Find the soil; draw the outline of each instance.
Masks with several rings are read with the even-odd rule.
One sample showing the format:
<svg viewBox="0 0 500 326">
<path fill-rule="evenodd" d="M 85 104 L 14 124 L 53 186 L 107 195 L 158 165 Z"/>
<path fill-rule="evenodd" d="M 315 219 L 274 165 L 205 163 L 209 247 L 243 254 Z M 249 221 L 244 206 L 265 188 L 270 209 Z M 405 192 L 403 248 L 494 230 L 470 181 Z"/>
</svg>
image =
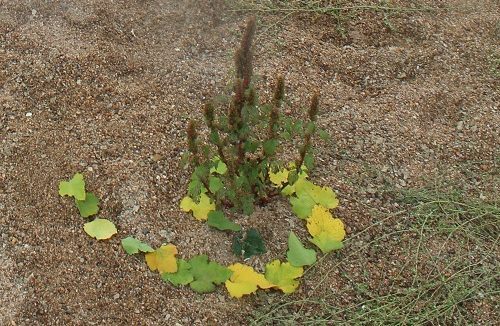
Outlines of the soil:
<svg viewBox="0 0 500 326">
<path fill-rule="evenodd" d="M 230 299 L 223 287 L 209 295 L 198 295 L 187 288 L 173 288 L 148 269 L 142 257 L 126 256 L 119 241 L 130 234 L 156 247 L 167 241 L 176 244 L 182 257 L 205 253 L 223 265 L 238 260 L 230 252 L 231 236 L 208 228 L 179 210 L 179 200 L 184 196 L 190 172 L 182 167 L 179 159 L 185 148 L 185 125 L 190 118 L 202 119 L 200 107 L 205 99 L 225 91 L 231 79 L 232 55 L 249 12 L 232 12 L 223 1 L 104 1 L 94 0 L 30 1 L 0 0 L 0 154 L 0 325 L 75 325 L 244 324 L 253 310 L 283 296 L 279 294 L 248 296 L 241 300 Z M 426 1 L 435 11 L 391 14 L 387 25 L 379 12 L 365 11 L 343 22 L 342 30 L 331 16 L 311 14 L 281 15 L 261 14 L 255 52 L 255 69 L 261 89 L 266 90 L 278 73 L 285 75 L 289 114 L 299 116 L 314 90 L 319 89 L 322 95 L 319 122 L 331 135 L 331 141 L 317 143 L 317 168 L 311 175 L 317 183 L 333 187 L 342 201 L 335 213 L 346 223 L 349 238 L 380 220 L 373 210 L 389 214 L 400 210 L 391 196 L 384 196 L 383 188 L 388 183 L 402 189 L 423 186 L 426 176 L 440 174 L 444 166 L 448 178 L 464 178 L 461 166 L 469 162 L 472 170 L 498 174 L 500 112 L 499 79 L 492 58 L 499 55 L 500 32 L 499 21 L 500 4 L 494 0 L 468 1 Z M 364 261 L 343 260 L 348 248 L 323 260 L 316 269 L 304 277 L 294 300 L 311 295 L 332 295 L 346 286 L 340 272 L 348 270 L 353 280 L 367 274 L 370 287 L 381 290 L 398 270 L 390 261 L 405 260 L 395 247 L 368 252 Z M 267 241 L 268 253 L 248 262 L 260 270 L 271 259 L 284 258 L 288 229 L 305 236 L 301 221 L 294 218 L 285 200 L 278 200 L 237 221 L 246 226 L 256 226 Z M 69 199 L 58 197 L 57 184 L 80 170 L 85 174 L 87 187 L 101 198 L 100 218 L 108 218 L 116 224 L 120 233 L 107 241 L 95 241 L 82 232 L 83 221 Z M 491 305 L 479 303 L 473 317 L 478 324 L 490 324 L 499 317 Z M 354 246 L 400 225 L 402 216 L 385 220 L 385 229 L 373 228 L 356 239 Z M 488 197 L 494 185 L 470 182 L 469 191 Z M 349 302 L 349 297 L 331 299 L 340 306 Z M 321 278 L 327 286 L 315 287 Z"/>
</svg>

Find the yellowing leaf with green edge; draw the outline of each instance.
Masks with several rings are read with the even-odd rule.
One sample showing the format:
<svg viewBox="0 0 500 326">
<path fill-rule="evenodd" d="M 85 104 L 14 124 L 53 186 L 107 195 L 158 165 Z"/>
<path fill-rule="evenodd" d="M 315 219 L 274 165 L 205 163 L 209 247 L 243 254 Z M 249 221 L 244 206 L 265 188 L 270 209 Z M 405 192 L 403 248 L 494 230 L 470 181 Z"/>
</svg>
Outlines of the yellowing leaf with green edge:
<svg viewBox="0 0 500 326">
<path fill-rule="evenodd" d="M 275 286 L 266 279 L 263 274 L 257 273 L 252 267 L 238 263 L 231 265 L 227 268 L 233 272 L 229 280 L 225 282 L 226 287 L 231 297 L 241 298 L 244 295 L 250 294 L 256 291 L 258 287 L 265 289 Z"/>
<path fill-rule="evenodd" d="M 195 218 L 199 220 L 208 220 L 208 213 L 215 210 L 216 206 L 205 193 L 200 194 L 200 199 L 199 203 L 194 202 L 192 198 L 188 197 L 184 197 L 181 202 L 180 207 L 183 211 L 187 212 L 192 211 Z"/>
<path fill-rule="evenodd" d="M 288 240 L 288 244 L 287 259 L 290 263 L 292 265 L 296 267 L 301 267 L 307 265 L 313 265 L 316 261 L 316 251 L 312 249 L 308 249 L 304 247 L 300 240 L 295 234 L 294 232 L 290 232 Z"/>
<path fill-rule="evenodd" d="M 289 173 L 289 170 L 285 169 L 283 169 L 273 173 L 270 169 L 269 174 L 269 180 L 277 187 L 281 187 L 283 183 L 287 182 Z"/>
<path fill-rule="evenodd" d="M 93 221 L 84 224 L 84 230 L 88 235 L 97 239 L 98 240 L 108 239 L 118 232 L 117 231 L 116 226 L 110 221 L 106 219 L 101 219 L 97 218 Z"/>
<path fill-rule="evenodd" d="M 99 210 L 99 200 L 93 193 L 89 192 L 87 194 L 86 192 L 85 200 L 79 200 L 75 199 L 75 203 L 79 211 L 79 212 L 82 217 L 88 217 L 97 214 Z"/>
<path fill-rule="evenodd" d="M 299 285 L 299 281 L 295 279 L 303 275 L 303 267 L 296 267 L 292 266 L 289 262 L 281 263 L 280 260 L 275 260 L 266 265 L 265 277 L 267 280 L 275 285 L 275 287 L 281 290 L 285 293 L 293 293 Z"/>
<path fill-rule="evenodd" d="M 169 245 L 164 245 L 157 249 L 153 252 L 147 253 L 145 255 L 146 262 L 151 271 L 157 270 L 161 273 L 173 273 L 177 272 L 177 262 L 175 256 L 178 252 L 176 246 L 172 244 L 167 244 Z"/>
<path fill-rule="evenodd" d="M 316 205 L 313 209 L 311 214 L 307 221 L 307 228 L 309 232 L 313 237 L 310 241 L 315 244 L 325 253 L 338 248 L 342 245 L 337 244 L 342 241 L 346 235 L 343 223 L 340 219 L 332 217 L 331 213 L 324 206 Z"/>
<path fill-rule="evenodd" d="M 67 181 L 61 181 L 59 184 L 59 196 L 71 196 L 78 200 L 85 200 L 86 196 L 85 189 L 85 183 L 83 175 L 79 173 L 76 173 L 71 180 Z"/>
</svg>

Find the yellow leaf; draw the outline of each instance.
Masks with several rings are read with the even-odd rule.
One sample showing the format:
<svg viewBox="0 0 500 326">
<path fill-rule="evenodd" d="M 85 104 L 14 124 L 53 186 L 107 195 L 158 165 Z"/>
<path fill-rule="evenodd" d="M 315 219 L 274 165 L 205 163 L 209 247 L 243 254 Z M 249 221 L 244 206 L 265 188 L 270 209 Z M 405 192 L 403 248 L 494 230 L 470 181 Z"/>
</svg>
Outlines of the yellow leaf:
<svg viewBox="0 0 500 326">
<path fill-rule="evenodd" d="M 322 233 L 326 233 L 330 235 L 332 239 L 338 241 L 342 241 L 344 238 L 346 233 L 345 232 L 343 222 L 337 218 L 333 218 L 330 212 L 324 207 L 319 205 L 315 205 L 312 210 L 311 214 L 307 220 L 307 228 L 309 232 L 313 237 L 318 236 Z"/>
<path fill-rule="evenodd" d="M 313 237 L 310 241 L 320 248 L 323 253 L 327 253 L 333 250 L 342 248 L 342 241 L 346 235 L 343 223 L 340 219 L 332 217 L 331 213 L 324 207 L 319 205 L 313 206 L 312 212 L 307 221 L 307 228 L 309 232 Z"/>
<path fill-rule="evenodd" d="M 285 169 L 282 170 L 275 173 L 273 173 L 270 169 L 269 174 L 269 180 L 277 187 L 279 187 L 284 183 L 288 181 L 289 170 Z"/>
<path fill-rule="evenodd" d="M 162 246 L 153 252 L 147 253 L 145 255 L 146 262 L 151 271 L 158 270 L 160 274 L 163 273 L 173 273 L 177 272 L 177 264 L 175 256 L 178 252 L 176 246 L 169 244 Z"/>
<path fill-rule="evenodd" d="M 192 210 L 195 204 L 191 197 L 186 196 L 186 197 L 183 198 L 180 204 L 180 208 L 185 212 L 188 212 Z"/>
<path fill-rule="evenodd" d="M 244 295 L 250 294 L 255 292 L 258 287 L 265 289 L 275 286 L 275 285 L 266 280 L 263 274 L 257 273 L 252 267 L 248 266 L 238 263 L 231 265 L 228 268 L 233 272 L 229 280 L 225 282 L 226 287 L 232 297 L 240 298 Z"/>
<path fill-rule="evenodd" d="M 184 197 L 180 203 L 180 207 L 183 211 L 187 212 L 192 211 L 195 218 L 199 220 L 208 220 L 208 213 L 215 210 L 216 206 L 205 193 L 200 194 L 200 199 L 199 203 L 195 203 L 192 198 L 188 197 Z"/>
</svg>

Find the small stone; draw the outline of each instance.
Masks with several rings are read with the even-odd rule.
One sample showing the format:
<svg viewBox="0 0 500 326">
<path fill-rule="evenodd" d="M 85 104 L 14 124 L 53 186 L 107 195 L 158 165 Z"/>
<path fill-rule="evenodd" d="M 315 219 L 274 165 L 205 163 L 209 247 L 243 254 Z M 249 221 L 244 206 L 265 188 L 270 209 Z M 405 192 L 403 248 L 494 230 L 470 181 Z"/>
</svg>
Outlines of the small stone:
<svg viewBox="0 0 500 326">
<path fill-rule="evenodd" d="M 170 235 L 170 232 L 167 230 L 163 229 L 159 231 L 159 235 L 163 238 L 168 239 Z"/>
<path fill-rule="evenodd" d="M 114 295 L 113 298 L 114 299 L 116 300 L 120 298 L 120 296 L 118 293 Z"/>
<path fill-rule="evenodd" d="M 368 187 L 366 190 L 367 193 L 372 195 L 376 193 L 376 189 L 372 188 L 373 187 Z"/>
<path fill-rule="evenodd" d="M 32 115 L 32 112 L 28 112 L 24 115 L 27 117 L 32 117 L 33 113 Z"/>
<path fill-rule="evenodd" d="M 157 162 L 163 159 L 163 156 L 159 154 L 153 154 L 155 155 L 151 155 L 153 156 L 151 157 L 153 161 Z"/>
<path fill-rule="evenodd" d="M 459 121 L 457 124 L 456 129 L 459 131 L 463 130 L 464 124 L 464 122 L 463 121 Z"/>
</svg>

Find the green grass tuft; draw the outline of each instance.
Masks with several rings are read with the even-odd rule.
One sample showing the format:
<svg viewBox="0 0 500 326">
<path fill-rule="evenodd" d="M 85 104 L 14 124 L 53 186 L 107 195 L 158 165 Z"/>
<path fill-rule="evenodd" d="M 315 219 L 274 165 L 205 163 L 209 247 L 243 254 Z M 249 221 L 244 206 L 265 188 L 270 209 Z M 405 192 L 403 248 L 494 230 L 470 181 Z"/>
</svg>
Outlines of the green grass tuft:
<svg viewBox="0 0 500 326">
<path fill-rule="evenodd" d="M 329 274 L 333 269 L 343 269 L 341 284 L 346 284 L 346 289 L 328 296 L 307 297 L 295 300 L 289 298 L 258 310 L 252 320 L 253 324 L 278 324 L 325 325 L 345 323 L 357 325 L 454 325 L 477 324 L 477 318 L 488 318 L 475 311 L 476 306 L 488 307 L 492 311 L 498 311 L 499 293 L 498 285 L 499 273 L 497 261 L 499 250 L 500 205 L 497 197 L 489 202 L 479 199 L 469 198 L 456 188 L 445 191 L 440 187 L 400 191 L 396 200 L 405 208 L 400 214 L 409 217 L 398 230 L 382 229 L 385 233 L 365 244 L 366 247 L 387 251 L 401 250 L 400 254 L 401 260 L 391 261 L 392 265 L 398 268 L 399 272 L 386 289 L 373 288 L 368 280 L 363 281 L 355 280 L 350 274 L 351 263 L 360 272 L 366 259 L 366 251 L 362 248 L 355 250 L 349 248 L 349 241 L 346 245 L 348 254 L 342 258 L 342 262 L 321 273 Z M 343 297 L 351 299 L 343 301 Z"/>
</svg>

